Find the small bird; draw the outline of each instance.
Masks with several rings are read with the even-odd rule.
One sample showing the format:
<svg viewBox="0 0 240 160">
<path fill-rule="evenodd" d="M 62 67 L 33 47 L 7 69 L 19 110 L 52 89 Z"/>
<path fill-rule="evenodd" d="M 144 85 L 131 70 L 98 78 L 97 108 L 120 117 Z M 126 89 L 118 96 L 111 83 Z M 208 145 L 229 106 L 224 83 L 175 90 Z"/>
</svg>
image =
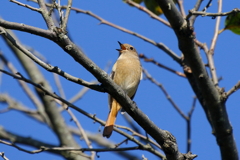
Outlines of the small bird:
<svg viewBox="0 0 240 160">
<path fill-rule="evenodd" d="M 142 69 L 138 55 L 136 49 L 132 46 L 128 44 L 122 44 L 118 42 L 121 48 L 116 50 L 119 51 L 119 57 L 114 65 L 112 69 L 111 77 L 116 84 L 120 86 L 131 99 L 133 99 L 137 90 L 140 81 L 142 77 Z M 113 126 L 116 120 L 117 115 L 120 109 L 122 108 L 120 104 L 113 98 L 109 94 L 109 104 L 110 110 L 105 126 L 103 133 L 103 137 L 105 137 L 109 138 L 111 135 L 113 130 Z"/>
</svg>

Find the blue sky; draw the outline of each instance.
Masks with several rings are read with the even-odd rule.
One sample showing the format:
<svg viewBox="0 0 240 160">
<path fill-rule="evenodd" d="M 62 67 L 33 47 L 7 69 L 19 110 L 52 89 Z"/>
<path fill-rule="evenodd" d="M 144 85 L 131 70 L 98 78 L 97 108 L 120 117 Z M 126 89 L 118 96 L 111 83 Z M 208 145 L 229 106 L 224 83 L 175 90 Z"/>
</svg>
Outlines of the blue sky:
<svg viewBox="0 0 240 160">
<path fill-rule="evenodd" d="M 109 62 L 113 65 L 118 56 L 118 52 L 115 49 L 119 48 L 117 41 L 131 44 L 137 49 L 138 53 L 144 53 L 147 57 L 152 58 L 161 63 L 169 67 L 182 72 L 182 68 L 165 53 L 154 46 L 132 35 L 128 34 L 106 25 L 99 25 L 99 21 L 86 14 L 71 12 L 68 26 L 69 34 L 74 42 L 81 47 L 85 54 L 103 69 L 107 66 Z M 120 0 L 116 1 L 107 0 L 103 1 L 97 1 L 89 0 L 87 1 L 74 1 L 73 6 L 84 10 L 88 10 L 109 21 L 147 37 L 157 42 L 163 43 L 178 55 L 181 55 L 176 38 L 173 31 L 159 22 L 151 18 L 146 14 L 139 10 L 124 3 Z M 138 106 L 158 127 L 169 131 L 176 137 L 180 151 L 186 154 L 186 122 L 176 111 L 171 105 L 159 88 L 148 80 L 143 79 L 140 84 L 138 91 L 134 99 Z M 240 66 L 239 60 L 240 56 L 239 54 L 240 46 L 239 44 L 240 36 L 228 31 L 224 31 L 218 38 L 214 56 L 218 77 L 224 78 L 220 82 L 220 87 L 224 87 L 226 91 L 233 87 L 239 80 L 240 76 L 237 70 Z M 96 79 L 54 43 L 46 39 L 31 34 L 14 31 L 22 43 L 33 48 L 44 56 L 52 66 L 57 66 L 63 70 L 75 76 L 83 79 L 89 81 Z M 187 79 L 178 76 L 152 64 L 141 61 L 144 68 L 159 82 L 163 85 L 174 101 L 186 115 L 189 111 L 192 104 L 194 94 L 189 85 Z M 201 106 L 198 102 L 192 118 L 192 152 L 198 155 L 198 159 L 220 159 L 220 153 L 215 138 L 211 133 L 212 131 Z M 49 128 L 15 111 L 11 111 L 0 115 L 0 123 L 5 129 L 18 134 L 38 139 L 53 144 L 58 144 L 57 139 Z M 40 14 L 5 0 L 0 4 L 0 16 L 7 21 L 22 23 L 45 29 L 48 29 Z M 107 94 L 89 90 L 83 98 L 75 103 L 79 107 L 90 113 L 95 114 L 104 121 L 108 115 Z M 24 94 L 16 81 L 12 78 L 5 75 L 1 75 L 0 93 L 7 93 L 15 99 L 31 109 L 36 109 Z M 216 20 L 209 17 L 203 17 L 199 16 L 196 20 L 194 27 L 197 39 L 202 42 L 210 46 L 212 39 Z M 240 92 L 236 92 L 230 97 L 226 103 L 229 116 L 233 129 L 235 138 L 238 148 L 240 147 L 240 129 L 239 125 L 240 99 L 239 100 Z M 33 155 L 19 151 L 15 148 L 0 144 L 0 152 L 4 151 L 6 155 L 9 159 L 32 159 L 39 160 L 43 158 L 61 160 L 61 157 L 50 154 L 46 152 Z M 84 129 L 93 133 L 98 133 L 100 125 L 85 117 L 79 113 L 74 112 Z M 70 99 L 83 87 L 72 83 L 60 77 L 67 99 Z M 23 75 L 26 75 L 18 62 L 2 39 L 0 39 L 0 49 L 5 55 Z M 227 12 L 235 8 L 239 8 L 239 4 L 237 0 L 223 2 L 223 12 Z M 121 158 L 112 153 L 97 153 L 100 157 L 95 159 L 105 160 L 112 159 L 120 160 Z M 52 86 L 54 91 L 58 92 L 52 74 L 39 67 Z M 150 159 L 156 159 L 155 156 L 145 151 L 127 151 L 140 157 L 143 155 Z M 116 143 L 120 142 L 125 138 L 114 132 L 110 140 Z M 184 1 L 185 11 L 192 9 L 194 5 L 194 1 Z M 66 112 L 62 114 L 69 125 L 75 126 Z M 127 125 L 122 115 L 118 115 L 117 124 Z M 214 1 L 208 12 L 217 12 L 217 2 Z M 205 52 L 201 51 L 201 55 L 204 62 L 207 63 Z M 221 20 L 220 28 L 224 27 L 225 16 Z M 35 7 L 38 6 L 31 2 L 21 1 Z M 86 147 L 84 141 L 77 141 L 84 147 Z M 131 142 L 126 147 L 135 146 Z M 0 110 L 7 106 L 1 104 Z M 206 5 L 207 1 L 204 2 L 201 8 Z M 28 149 L 32 150 L 34 149 L 24 146 Z M 66 2 L 62 0 L 62 5 Z"/>
</svg>

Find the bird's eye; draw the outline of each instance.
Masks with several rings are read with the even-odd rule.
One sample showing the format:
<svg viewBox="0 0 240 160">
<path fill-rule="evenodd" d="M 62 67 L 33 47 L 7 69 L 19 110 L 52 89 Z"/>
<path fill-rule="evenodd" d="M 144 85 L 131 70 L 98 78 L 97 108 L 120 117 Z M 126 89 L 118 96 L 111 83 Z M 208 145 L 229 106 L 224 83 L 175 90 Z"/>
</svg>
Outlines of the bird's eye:
<svg viewBox="0 0 240 160">
<path fill-rule="evenodd" d="M 130 46 L 130 50 L 133 50 L 135 48 L 131 47 Z"/>
</svg>

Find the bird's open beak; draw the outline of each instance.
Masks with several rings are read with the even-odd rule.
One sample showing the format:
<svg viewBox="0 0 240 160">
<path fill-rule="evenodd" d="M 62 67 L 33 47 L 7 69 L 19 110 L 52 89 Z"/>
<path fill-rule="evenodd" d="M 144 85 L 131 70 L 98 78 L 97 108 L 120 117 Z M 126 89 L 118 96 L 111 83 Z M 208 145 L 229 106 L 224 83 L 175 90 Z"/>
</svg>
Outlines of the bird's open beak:
<svg viewBox="0 0 240 160">
<path fill-rule="evenodd" d="M 118 41 L 119 45 L 120 45 L 121 49 L 115 49 L 120 52 L 120 51 L 125 50 L 126 50 L 126 48 L 123 44 Z"/>
</svg>

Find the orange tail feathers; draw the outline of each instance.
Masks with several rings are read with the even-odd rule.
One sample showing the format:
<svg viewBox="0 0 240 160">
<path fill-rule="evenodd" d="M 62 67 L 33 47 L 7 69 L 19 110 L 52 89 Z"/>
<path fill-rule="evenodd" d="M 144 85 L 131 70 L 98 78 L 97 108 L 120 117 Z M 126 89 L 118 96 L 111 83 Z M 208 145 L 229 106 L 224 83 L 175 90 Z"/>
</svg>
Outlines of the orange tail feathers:
<svg viewBox="0 0 240 160">
<path fill-rule="evenodd" d="M 111 104 L 110 111 L 110 112 L 107 119 L 103 133 L 103 137 L 105 137 L 109 138 L 111 135 L 113 130 L 113 126 L 116 120 L 116 119 L 118 112 L 121 108 L 120 104 L 118 103 L 117 102 L 114 98 Z"/>
</svg>

